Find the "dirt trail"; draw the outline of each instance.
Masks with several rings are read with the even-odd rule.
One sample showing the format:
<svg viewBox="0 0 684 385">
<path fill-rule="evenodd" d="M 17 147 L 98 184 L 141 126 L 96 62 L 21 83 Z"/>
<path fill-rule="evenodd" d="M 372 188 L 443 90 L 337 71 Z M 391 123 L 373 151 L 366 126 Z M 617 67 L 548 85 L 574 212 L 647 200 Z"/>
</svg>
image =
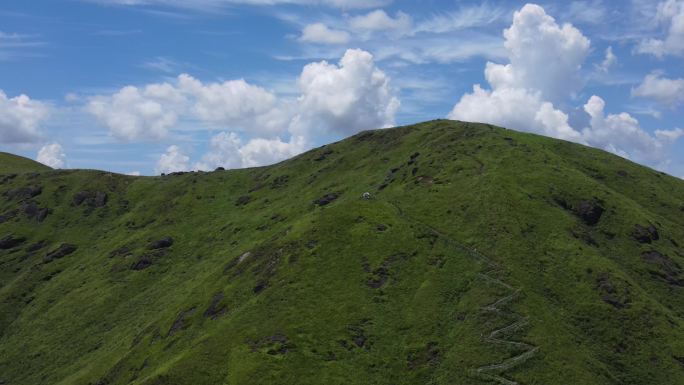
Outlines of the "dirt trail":
<svg viewBox="0 0 684 385">
<path fill-rule="evenodd" d="M 514 380 L 504 377 L 506 372 L 522 364 L 536 355 L 540 347 L 511 339 L 513 334 L 530 324 L 528 318 L 509 309 L 507 305 L 519 297 L 522 291 L 496 277 L 503 274 L 503 268 L 495 261 L 474 249 L 463 244 L 431 226 L 409 216 L 396 204 L 392 202 L 387 202 L 398 211 L 400 217 L 408 222 L 416 224 L 427 229 L 433 234 L 451 246 L 466 253 L 485 266 L 483 272 L 478 275 L 487 282 L 505 289 L 510 293 L 481 308 L 481 312 L 491 313 L 514 320 L 505 326 L 491 331 L 484 337 L 485 341 L 491 344 L 512 348 L 523 352 L 501 362 L 496 362 L 471 369 L 470 374 L 476 377 L 505 385 L 521 385 Z"/>
</svg>

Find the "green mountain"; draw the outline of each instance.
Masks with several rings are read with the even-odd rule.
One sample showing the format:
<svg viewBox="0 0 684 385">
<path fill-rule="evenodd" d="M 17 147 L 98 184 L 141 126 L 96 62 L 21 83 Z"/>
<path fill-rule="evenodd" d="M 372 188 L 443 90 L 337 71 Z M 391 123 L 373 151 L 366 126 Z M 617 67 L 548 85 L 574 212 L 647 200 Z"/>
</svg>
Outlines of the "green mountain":
<svg viewBox="0 0 684 385">
<path fill-rule="evenodd" d="M 152 177 L 135 177 L 90 170 L 48 170 L 25 166 L 29 161 L 1 154 L 0 199 L 0 384 L 133 384 L 231 384 L 684 384 L 684 204 L 684 182 L 602 151 L 562 141 L 485 125 L 442 120 L 385 130 L 367 131 L 269 167 L 225 171 L 184 173 Z"/>
<path fill-rule="evenodd" d="M 0 173 L 5 174 L 17 173 L 32 172 L 38 172 L 50 170 L 52 168 L 32 160 L 15 155 L 3 152 L 0 152 Z"/>
</svg>

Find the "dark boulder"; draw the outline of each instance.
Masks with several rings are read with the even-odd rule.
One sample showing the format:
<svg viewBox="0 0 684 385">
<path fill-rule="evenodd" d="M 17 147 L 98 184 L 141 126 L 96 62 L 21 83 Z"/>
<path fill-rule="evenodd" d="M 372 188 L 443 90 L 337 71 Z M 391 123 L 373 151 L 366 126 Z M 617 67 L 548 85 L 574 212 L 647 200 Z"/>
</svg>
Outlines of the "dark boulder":
<svg viewBox="0 0 684 385">
<path fill-rule="evenodd" d="M 158 249 L 162 249 L 170 247 L 173 245 L 173 238 L 169 237 L 165 237 L 163 238 L 152 242 L 148 245 L 148 249 L 153 250 Z"/>
<path fill-rule="evenodd" d="M 167 336 L 172 336 L 177 332 L 181 330 L 185 329 L 190 326 L 190 318 L 195 312 L 197 308 L 193 307 L 191 308 L 180 312 L 176 318 L 174 322 L 168 331 Z"/>
<path fill-rule="evenodd" d="M 589 201 L 581 201 L 574 210 L 575 214 L 587 225 L 592 226 L 598 223 L 605 209 L 598 200 L 591 200 Z"/>
<path fill-rule="evenodd" d="M 34 185 L 30 186 L 21 187 L 9 190 L 5 194 L 9 200 L 24 200 L 34 198 L 42 193 L 42 187 Z"/>
<path fill-rule="evenodd" d="M 642 252 L 642 258 L 653 267 L 649 272 L 652 276 L 666 282 L 671 285 L 680 286 L 684 286 L 684 280 L 680 276 L 682 269 L 680 265 L 669 257 L 655 250 Z"/>
<path fill-rule="evenodd" d="M 77 250 L 77 246 L 72 244 L 62 243 L 58 248 L 54 250 L 49 252 L 44 258 L 44 262 L 47 263 L 51 262 L 56 259 L 59 259 L 71 254 Z"/>
<path fill-rule="evenodd" d="M 634 239 L 640 243 L 650 243 L 659 239 L 659 234 L 657 229 L 651 223 L 646 227 L 637 224 L 633 230 L 631 235 Z"/>
<path fill-rule="evenodd" d="M 79 206 L 85 204 L 89 207 L 93 208 L 102 207 L 106 205 L 108 198 L 107 193 L 100 191 L 78 191 L 74 196 L 72 200 L 74 206 Z"/>
<path fill-rule="evenodd" d="M 16 217 L 18 213 L 18 210 L 12 210 L 1 214 L 0 215 L 0 224 L 8 221 Z"/>
<path fill-rule="evenodd" d="M 151 257 L 147 255 L 142 255 L 132 266 L 131 264 L 131 269 L 137 271 L 142 270 L 152 265 L 153 263 L 152 259 Z"/>
<path fill-rule="evenodd" d="M 222 304 L 222 300 L 224 299 L 224 295 L 222 292 L 218 292 L 213 296 L 210 304 L 203 314 L 203 316 L 208 318 L 215 319 L 223 315 L 227 312 L 227 308 L 225 304 Z"/>
<path fill-rule="evenodd" d="M 22 203 L 21 210 L 28 219 L 35 220 L 39 222 L 43 222 L 48 215 L 50 210 L 47 208 L 37 206 L 39 205 L 34 201 L 30 201 Z"/>
<path fill-rule="evenodd" d="M 0 176 L 0 184 L 4 184 L 17 177 L 19 175 L 17 174 L 6 174 L 8 175 L 4 175 Z"/>
<path fill-rule="evenodd" d="M 326 194 L 322 197 L 313 201 L 314 204 L 321 206 L 323 206 L 327 205 L 335 200 L 339 198 L 340 194 L 336 193 L 330 193 Z"/>
<path fill-rule="evenodd" d="M 236 201 L 235 205 L 238 206 L 246 205 L 248 203 L 252 200 L 251 196 L 247 195 L 243 196 L 240 196 Z"/>
<path fill-rule="evenodd" d="M 16 237 L 16 238 L 10 235 L 0 239 L 0 249 L 7 250 L 5 249 L 10 249 L 18 246 L 26 241 L 26 237 Z"/>
</svg>

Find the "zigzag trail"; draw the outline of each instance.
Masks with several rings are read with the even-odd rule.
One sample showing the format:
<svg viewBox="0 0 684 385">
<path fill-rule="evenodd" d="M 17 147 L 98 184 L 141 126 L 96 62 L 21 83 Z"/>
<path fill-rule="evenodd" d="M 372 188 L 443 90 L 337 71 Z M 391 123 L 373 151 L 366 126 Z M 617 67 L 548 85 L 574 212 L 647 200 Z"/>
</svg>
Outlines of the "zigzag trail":
<svg viewBox="0 0 684 385">
<path fill-rule="evenodd" d="M 407 221 L 422 226 L 451 246 L 464 252 L 486 266 L 485 270 L 478 275 L 485 280 L 510 292 L 510 293 L 485 306 L 481 307 L 482 312 L 499 314 L 514 319 L 512 323 L 492 331 L 484 337 L 485 341 L 491 344 L 522 350 L 522 353 L 502 361 L 474 368 L 469 371 L 472 376 L 492 381 L 505 385 L 520 385 L 517 381 L 504 377 L 504 373 L 522 364 L 538 353 L 539 347 L 522 342 L 505 339 L 529 324 L 529 319 L 506 308 L 506 306 L 520 296 L 521 290 L 495 277 L 503 271 L 499 264 L 476 250 L 460 243 L 431 226 L 408 216 L 398 205 L 392 202 L 387 202 L 398 211 L 400 217 Z"/>
</svg>

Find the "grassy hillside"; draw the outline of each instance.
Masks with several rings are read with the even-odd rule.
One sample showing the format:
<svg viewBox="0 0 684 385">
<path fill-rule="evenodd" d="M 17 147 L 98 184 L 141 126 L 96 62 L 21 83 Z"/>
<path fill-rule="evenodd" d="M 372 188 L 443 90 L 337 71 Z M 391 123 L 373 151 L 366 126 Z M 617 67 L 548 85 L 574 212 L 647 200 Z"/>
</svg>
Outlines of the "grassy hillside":
<svg viewBox="0 0 684 385">
<path fill-rule="evenodd" d="M 684 384 L 684 214 L 684 182 L 596 149 L 485 125 L 435 120 L 414 126 L 364 132 L 273 166 L 251 169 L 145 177 L 134 177 L 94 171 L 51 171 L 0 178 L 0 384 L 129 384 L 298 384 Z"/>
<path fill-rule="evenodd" d="M 3 152 L 0 152 L 0 173 L 5 174 L 17 173 L 34 172 L 46 171 L 51 169 L 50 167 L 29 159 L 15 155 Z"/>
</svg>

